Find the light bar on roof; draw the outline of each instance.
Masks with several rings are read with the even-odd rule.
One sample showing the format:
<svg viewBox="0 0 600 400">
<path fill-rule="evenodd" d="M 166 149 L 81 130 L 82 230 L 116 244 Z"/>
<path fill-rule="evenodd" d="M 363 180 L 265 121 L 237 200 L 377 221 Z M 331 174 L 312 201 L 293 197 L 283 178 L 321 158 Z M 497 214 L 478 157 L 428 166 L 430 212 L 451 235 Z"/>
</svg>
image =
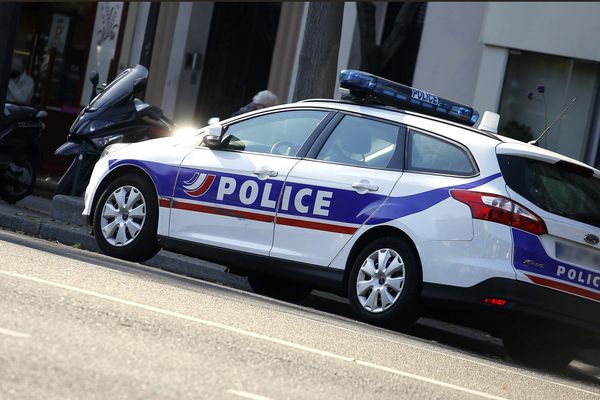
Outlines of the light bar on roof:
<svg viewBox="0 0 600 400">
<path fill-rule="evenodd" d="M 340 87 L 349 90 L 352 97 L 364 101 L 371 101 L 403 109 L 438 117 L 471 126 L 477 122 L 479 114 L 474 108 L 442 98 L 430 93 L 404 85 L 358 70 L 342 70 L 339 75 Z"/>
</svg>

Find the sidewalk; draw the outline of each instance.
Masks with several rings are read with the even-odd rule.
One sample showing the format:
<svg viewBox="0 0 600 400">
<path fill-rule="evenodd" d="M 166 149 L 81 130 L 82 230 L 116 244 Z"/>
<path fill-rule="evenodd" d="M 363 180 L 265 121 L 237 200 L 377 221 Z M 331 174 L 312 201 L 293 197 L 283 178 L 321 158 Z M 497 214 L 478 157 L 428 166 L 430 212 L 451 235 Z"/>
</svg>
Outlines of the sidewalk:
<svg viewBox="0 0 600 400">
<path fill-rule="evenodd" d="M 12 206 L 0 200 L 0 228 L 5 229 L 83 249 L 99 253 L 99 249 L 94 238 L 89 231 L 81 226 L 81 212 L 83 208 L 83 203 L 81 199 L 68 196 L 57 196 L 52 200 L 44 197 L 30 196 Z M 143 264 L 171 272 L 204 280 L 223 283 L 229 286 L 245 290 L 251 290 L 245 278 L 226 273 L 224 266 L 162 250 L 158 254 Z"/>
</svg>

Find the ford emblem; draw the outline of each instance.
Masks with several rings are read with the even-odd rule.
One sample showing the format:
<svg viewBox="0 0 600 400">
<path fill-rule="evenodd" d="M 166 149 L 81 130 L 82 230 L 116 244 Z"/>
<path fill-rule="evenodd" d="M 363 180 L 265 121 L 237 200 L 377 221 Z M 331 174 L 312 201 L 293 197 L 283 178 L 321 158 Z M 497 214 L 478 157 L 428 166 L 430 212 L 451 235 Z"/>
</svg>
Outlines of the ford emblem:
<svg viewBox="0 0 600 400">
<path fill-rule="evenodd" d="M 591 234 L 587 234 L 586 236 L 585 234 L 584 241 L 587 243 L 591 245 L 597 245 L 600 241 L 600 240 L 597 235 Z"/>
</svg>

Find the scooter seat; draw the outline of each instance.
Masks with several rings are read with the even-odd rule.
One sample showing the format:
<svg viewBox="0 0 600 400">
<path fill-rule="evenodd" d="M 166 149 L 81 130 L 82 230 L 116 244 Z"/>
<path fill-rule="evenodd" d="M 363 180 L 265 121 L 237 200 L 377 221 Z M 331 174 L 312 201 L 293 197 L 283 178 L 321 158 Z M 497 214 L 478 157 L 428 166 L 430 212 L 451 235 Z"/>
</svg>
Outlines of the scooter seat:
<svg viewBox="0 0 600 400">
<path fill-rule="evenodd" d="M 4 112 L 0 121 L 2 125 L 8 125 L 15 122 L 24 121 L 34 119 L 38 112 L 36 108 L 28 106 L 6 103 L 4 108 Z"/>
</svg>

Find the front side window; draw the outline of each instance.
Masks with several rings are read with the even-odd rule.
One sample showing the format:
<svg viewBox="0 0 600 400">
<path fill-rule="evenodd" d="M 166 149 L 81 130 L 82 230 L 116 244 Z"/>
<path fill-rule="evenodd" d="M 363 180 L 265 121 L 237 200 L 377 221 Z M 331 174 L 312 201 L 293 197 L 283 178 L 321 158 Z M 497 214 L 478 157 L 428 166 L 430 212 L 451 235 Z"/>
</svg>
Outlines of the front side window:
<svg viewBox="0 0 600 400">
<path fill-rule="evenodd" d="M 407 169 L 417 171 L 464 176 L 471 176 L 476 173 L 476 169 L 466 151 L 460 147 L 447 141 L 434 136 L 414 131 L 410 131 L 407 158 Z"/>
<path fill-rule="evenodd" d="M 267 114 L 248 119 L 228 126 L 223 141 L 223 149 L 227 149 L 269 154 L 291 156 L 296 156 L 301 147 L 310 135 L 327 114 L 327 111 L 309 110 L 294 110 Z"/>
<path fill-rule="evenodd" d="M 405 129 L 399 126 L 361 117 L 346 115 L 336 127 L 331 134 L 316 157 L 319 160 L 376 168 L 402 169 L 403 163 L 403 141 Z"/>
</svg>

